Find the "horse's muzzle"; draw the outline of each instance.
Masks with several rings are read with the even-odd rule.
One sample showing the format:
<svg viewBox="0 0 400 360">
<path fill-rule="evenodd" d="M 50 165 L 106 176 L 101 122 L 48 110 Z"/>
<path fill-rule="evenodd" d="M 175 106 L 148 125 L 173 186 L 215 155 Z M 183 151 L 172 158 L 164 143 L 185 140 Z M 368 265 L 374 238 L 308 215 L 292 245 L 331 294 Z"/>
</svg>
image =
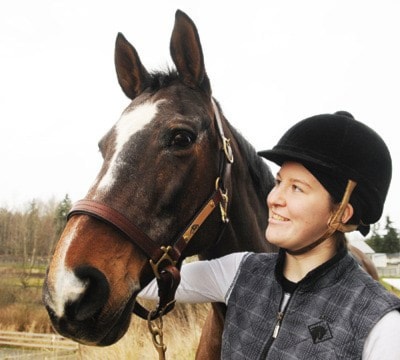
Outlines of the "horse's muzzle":
<svg viewBox="0 0 400 360">
<path fill-rule="evenodd" d="M 56 314 L 51 301 L 51 295 L 46 285 L 43 290 L 43 297 L 45 305 L 52 323 L 56 331 L 64 336 L 86 345 L 106 346 L 114 343 L 120 339 L 125 333 L 129 325 L 134 299 L 132 298 L 124 309 L 120 309 L 120 313 L 104 314 L 104 310 L 109 299 L 110 287 L 106 278 L 102 272 L 93 267 L 87 266 L 79 266 L 74 272 L 76 276 L 85 284 L 85 289 L 76 299 L 65 302 L 64 306 L 64 310 L 62 314 Z"/>
</svg>

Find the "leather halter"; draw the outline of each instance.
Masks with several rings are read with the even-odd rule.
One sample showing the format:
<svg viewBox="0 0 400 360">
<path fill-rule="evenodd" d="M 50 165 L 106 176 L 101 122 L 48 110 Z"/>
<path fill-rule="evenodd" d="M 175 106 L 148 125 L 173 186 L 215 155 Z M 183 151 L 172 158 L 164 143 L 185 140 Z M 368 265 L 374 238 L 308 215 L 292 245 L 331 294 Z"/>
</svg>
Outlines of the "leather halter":
<svg viewBox="0 0 400 360">
<path fill-rule="evenodd" d="M 111 225 L 125 235 L 132 243 L 136 245 L 148 256 L 150 265 L 157 280 L 159 291 L 159 302 L 156 309 L 150 312 L 135 301 L 133 312 L 143 318 L 153 320 L 172 310 L 175 303 L 175 293 L 180 281 L 180 272 L 177 266 L 180 266 L 181 254 L 202 224 L 219 205 L 221 213 L 222 222 L 226 224 L 230 221 L 227 216 L 228 200 L 227 190 L 224 185 L 224 179 L 230 175 L 230 166 L 234 160 L 230 140 L 225 137 L 220 114 L 217 106 L 213 98 L 211 98 L 218 130 L 222 143 L 223 159 L 220 164 L 220 176 L 216 179 L 214 191 L 183 232 L 176 240 L 169 245 L 158 245 L 122 213 L 103 203 L 92 200 L 80 200 L 75 203 L 68 215 L 68 219 L 76 215 L 88 215 Z"/>
</svg>

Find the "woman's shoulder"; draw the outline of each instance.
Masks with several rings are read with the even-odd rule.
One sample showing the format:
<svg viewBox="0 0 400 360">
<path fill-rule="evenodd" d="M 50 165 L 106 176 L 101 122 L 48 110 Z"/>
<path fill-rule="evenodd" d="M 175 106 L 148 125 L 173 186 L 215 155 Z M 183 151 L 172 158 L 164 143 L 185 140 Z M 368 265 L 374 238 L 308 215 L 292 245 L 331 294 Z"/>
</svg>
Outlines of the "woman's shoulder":
<svg viewBox="0 0 400 360">
<path fill-rule="evenodd" d="M 355 289 L 359 287 L 361 290 L 361 294 L 363 294 L 366 299 L 370 299 L 375 303 L 379 302 L 390 304 L 393 309 L 400 309 L 400 298 L 395 295 L 391 292 L 386 289 L 380 282 L 372 278 L 361 266 L 357 266 L 349 273 L 347 277 L 352 283 L 351 287 Z"/>
<path fill-rule="evenodd" d="M 243 258 L 242 264 L 241 268 L 252 272 L 269 270 L 275 267 L 276 262 L 278 255 L 277 253 L 259 253 L 249 252 Z"/>
<path fill-rule="evenodd" d="M 274 252 L 270 253 L 262 252 L 263 253 L 248 252 L 246 256 L 246 258 L 248 258 L 253 261 L 258 262 L 262 262 L 268 260 L 274 260 L 277 258 L 278 254 L 279 253 Z"/>
</svg>

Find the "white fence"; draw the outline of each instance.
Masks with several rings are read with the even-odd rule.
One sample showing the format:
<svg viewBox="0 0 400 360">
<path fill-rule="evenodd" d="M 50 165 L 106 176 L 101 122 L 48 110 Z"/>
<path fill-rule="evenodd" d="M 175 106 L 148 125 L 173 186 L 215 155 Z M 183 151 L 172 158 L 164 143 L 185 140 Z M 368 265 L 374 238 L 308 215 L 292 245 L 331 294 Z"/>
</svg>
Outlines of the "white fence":
<svg viewBox="0 0 400 360">
<path fill-rule="evenodd" d="M 2 359 L 15 359 L 26 358 L 32 359 L 38 356 L 43 359 L 50 359 L 54 358 L 61 359 L 79 359 L 79 344 L 73 341 L 56 334 L 46 334 L 6 331 L 0 331 L 0 353 L 3 349 L 5 353 L 7 349 L 7 357 L 1 356 Z M 26 349 L 36 349 L 36 352 L 27 353 Z M 11 349 L 23 349 L 22 353 L 26 355 L 21 355 L 21 351 Z M 40 349 L 40 355 L 38 352 Z"/>
<path fill-rule="evenodd" d="M 384 277 L 399 277 L 400 275 L 400 265 L 388 265 L 385 267 L 377 267 L 378 272 L 379 276 Z"/>
</svg>

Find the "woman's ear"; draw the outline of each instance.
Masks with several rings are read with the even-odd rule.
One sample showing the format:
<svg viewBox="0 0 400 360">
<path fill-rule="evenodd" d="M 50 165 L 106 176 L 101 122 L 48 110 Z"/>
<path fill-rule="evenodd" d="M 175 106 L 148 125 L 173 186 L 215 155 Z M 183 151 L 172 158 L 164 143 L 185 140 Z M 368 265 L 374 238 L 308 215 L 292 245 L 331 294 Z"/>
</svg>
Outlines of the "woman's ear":
<svg viewBox="0 0 400 360">
<path fill-rule="evenodd" d="M 352 205 L 349 202 L 346 206 L 346 208 L 344 210 L 341 221 L 342 221 L 342 224 L 345 224 L 350 220 L 354 213 L 354 209 Z"/>
</svg>

